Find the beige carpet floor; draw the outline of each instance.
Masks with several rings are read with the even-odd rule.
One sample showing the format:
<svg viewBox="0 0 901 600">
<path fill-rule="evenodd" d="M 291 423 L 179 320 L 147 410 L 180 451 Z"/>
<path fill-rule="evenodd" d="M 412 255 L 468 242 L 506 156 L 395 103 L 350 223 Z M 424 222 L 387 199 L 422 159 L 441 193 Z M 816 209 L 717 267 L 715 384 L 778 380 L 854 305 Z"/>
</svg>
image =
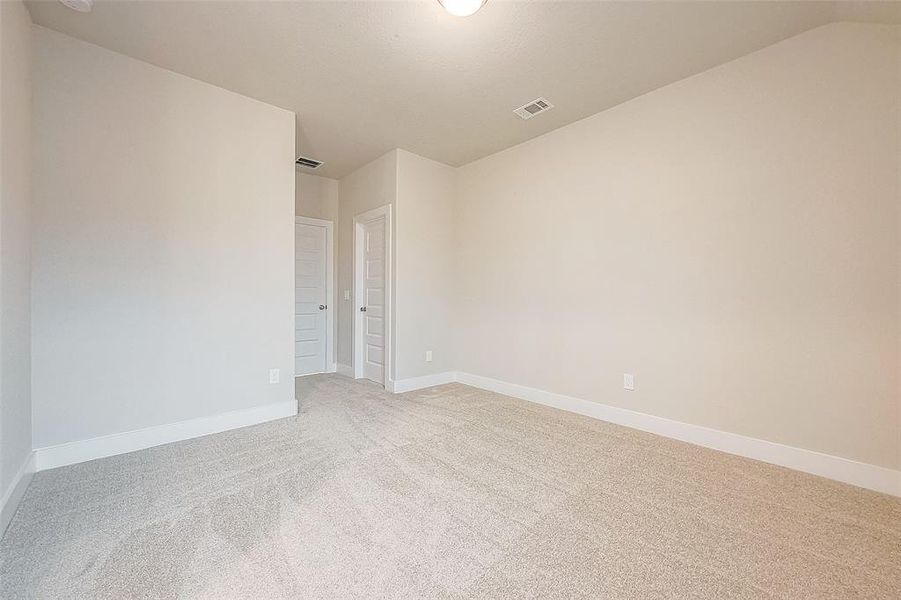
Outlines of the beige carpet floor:
<svg viewBox="0 0 901 600">
<path fill-rule="evenodd" d="M 0 546 L 0 596 L 4 598 L 208 598 L 212 599 L 341 598 L 901 598 L 901 500 L 455 384 L 394 396 L 371 384 L 327 375 L 298 379 L 299 417 L 37 474 Z"/>
</svg>

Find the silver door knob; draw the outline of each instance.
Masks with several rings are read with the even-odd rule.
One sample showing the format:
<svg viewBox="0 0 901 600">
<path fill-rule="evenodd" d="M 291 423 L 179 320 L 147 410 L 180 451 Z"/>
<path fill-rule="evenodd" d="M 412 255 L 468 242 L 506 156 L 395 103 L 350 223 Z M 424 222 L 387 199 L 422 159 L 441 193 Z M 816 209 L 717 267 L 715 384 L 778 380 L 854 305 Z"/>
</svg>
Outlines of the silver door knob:
<svg viewBox="0 0 901 600">
<path fill-rule="evenodd" d="M 360 310 L 361 312 L 365 312 L 367 311 L 367 307 L 363 306 L 365 307 L 361 307 Z"/>
<path fill-rule="evenodd" d="M 328 307 L 326 305 L 322 304 L 319 305 L 319 310 L 324 310 Z"/>
</svg>

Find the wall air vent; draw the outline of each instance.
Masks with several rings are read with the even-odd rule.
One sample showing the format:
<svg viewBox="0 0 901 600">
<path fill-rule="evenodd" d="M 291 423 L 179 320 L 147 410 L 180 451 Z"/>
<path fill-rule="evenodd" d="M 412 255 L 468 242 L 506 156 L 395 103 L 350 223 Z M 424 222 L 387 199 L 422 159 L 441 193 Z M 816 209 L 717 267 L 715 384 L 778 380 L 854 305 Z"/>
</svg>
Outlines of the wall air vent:
<svg viewBox="0 0 901 600">
<path fill-rule="evenodd" d="M 530 102 L 523 106 L 512 111 L 518 116 L 524 120 L 530 119 L 538 114 L 552 109 L 555 106 L 542 97 Z"/>
<path fill-rule="evenodd" d="M 298 166 L 311 169 L 316 169 L 320 167 L 324 162 L 316 160 L 306 157 L 301 156 L 296 159 L 295 164 Z"/>
</svg>

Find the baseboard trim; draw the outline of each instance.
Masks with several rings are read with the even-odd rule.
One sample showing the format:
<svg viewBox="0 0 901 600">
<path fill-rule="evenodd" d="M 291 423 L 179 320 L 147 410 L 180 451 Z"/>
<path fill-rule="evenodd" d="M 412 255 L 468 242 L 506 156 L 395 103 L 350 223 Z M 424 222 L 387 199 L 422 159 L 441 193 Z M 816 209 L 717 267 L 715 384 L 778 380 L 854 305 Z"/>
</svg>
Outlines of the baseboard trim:
<svg viewBox="0 0 901 600">
<path fill-rule="evenodd" d="M 640 430 L 690 443 L 824 477 L 879 492 L 901 497 L 901 471 L 855 461 L 835 456 L 668 419 L 599 403 L 476 375 L 461 372 L 456 374 L 456 381 L 467 385 Z"/>
<path fill-rule="evenodd" d="M 2 538 L 18 507 L 33 477 L 35 470 L 35 463 L 36 457 L 34 452 L 30 452 L 13 479 L 9 488 L 0 500 L 0 538 Z"/>
<path fill-rule="evenodd" d="M 40 471 L 131 452 L 165 444 L 194 438 L 297 415 L 297 402 L 292 400 L 283 402 L 158 426 L 40 448 L 36 449 L 36 470 Z"/>
<path fill-rule="evenodd" d="M 901 497 L 901 471 L 886 468 L 831 455 L 664 418 L 464 372 L 444 372 L 435 374 L 390 382 L 388 392 L 401 393 L 456 382 L 670 438 L 824 477 L 879 492 Z M 13 484 L 4 496 L 0 505 L 0 532 L 4 531 L 29 483 L 34 472 L 116 455 L 297 415 L 297 401 L 290 401 L 181 422 L 36 449 L 17 474 Z M 352 377 L 352 369 L 346 365 L 337 364 L 337 373 Z"/>
<path fill-rule="evenodd" d="M 423 376 L 393 381 L 389 381 L 386 387 L 389 392 L 400 393 L 451 383 L 457 381 L 457 373 L 449 371 Z"/>
<path fill-rule="evenodd" d="M 347 377 L 354 378 L 354 371 L 352 367 L 341 363 L 336 363 L 336 372 L 341 375 Z"/>
</svg>

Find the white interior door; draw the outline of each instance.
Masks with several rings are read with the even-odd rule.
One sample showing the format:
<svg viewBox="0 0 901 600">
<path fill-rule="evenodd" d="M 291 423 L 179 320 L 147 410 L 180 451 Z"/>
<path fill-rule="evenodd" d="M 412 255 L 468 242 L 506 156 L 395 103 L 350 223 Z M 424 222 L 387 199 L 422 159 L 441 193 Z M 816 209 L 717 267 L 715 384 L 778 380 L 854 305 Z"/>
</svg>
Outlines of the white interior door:
<svg viewBox="0 0 901 600">
<path fill-rule="evenodd" d="M 328 335 L 327 322 L 327 227 L 296 222 L 295 230 L 295 376 L 325 372 L 327 368 L 327 339 Z"/>
<path fill-rule="evenodd" d="M 363 275 L 362 280 L 363 290 L 359 308 L 362 319 L 362 360 L 364 377 L 381 384 L 385 384 L 386 329 L 387 325 L 386 312 L 386 303 L 387 221 L 385 215 L 362 224 L 362 263 Z"/>
</svg>

